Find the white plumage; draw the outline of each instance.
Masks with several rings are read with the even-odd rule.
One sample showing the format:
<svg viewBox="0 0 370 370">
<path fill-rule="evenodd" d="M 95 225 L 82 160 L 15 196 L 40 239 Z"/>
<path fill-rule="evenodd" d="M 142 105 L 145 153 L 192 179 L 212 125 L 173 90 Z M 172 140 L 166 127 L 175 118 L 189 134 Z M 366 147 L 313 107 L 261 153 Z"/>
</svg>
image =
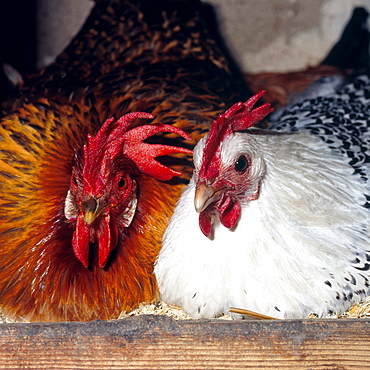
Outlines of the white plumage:
<svg viewBox="0 0 370 370">
<path fill-rule="evenodd" d="M 207 179 L 203 153 L 209 137 L 202 138 L 194 150 L 194 175 L 181 197 L 164 237 L 163 244 L 155 269 L 162 300 L 170 304 L 179 305 L 194 318 L 205 317 L 212 318 L 228 312 L 230 307 L 239 307 L 277 318 L 303 318 L 312 313 L 321 317 L 348 309 L 352 302 L 357 302 L 370 293 L 369 282 L 370 257 L 369 216 L 366 195 L 370 193 L 367 181 L 369 140 L 367 131 L 363 129 L 361 136 L 366 140 L 350 147 L 343 144 L 343 136 L 350 137 L 347 129 L 333 130 L 333 117 L 341 116 L 340 104 L 361 106 L 363 110 L 356 109 L 355 115 L 367 114 L 367 94 L 370 79 L 362 77 L 362 88 L 358 89 L 358 81 L 332 96 L 304 102 L 288 110 L 285 117 L 294 118 L 295 125 L 289 124 L 290 131 L 301 129 L 302 133 L 284 133 L 251 128 L 244 132 L 233 132 L 224 136 L 212 161 L 216 161 L 218 174 Z M 240 217 L 234 227 L 228 228 L 221 224 L 217 208 L 223 201 L 221 191 L 241 207 Z M 194 207 L 196 189 L 202 181 L 216 193 L 198 214 Z M 201 212 L 209 212 L 213 231 L 209 237 L 205 236 L 198 225 Z M 237 162 L 243 154 L 248 160 L 248 169 L 235 175 Z M 352 116 L 353 125 L 368 127 L 368 121 Z M 365 153 L 361 162 L 353 160 L 349 150 Z M 276 125 L 284 130 L 284 114 Z M 330 101 L 336 101 L 336 114 L 330 108 Z M 358 94 L 349 97 L 348 89 L 354 89 Z M 256 188 L 258 192 L 256 199 L 250 200 Z M 304 110 L 311 103 L 310 115 Z M 302 122 L 310 123 L 302 128 Z M 331 136 L 342 138 L 336 141 Z M 338 148 L 338 143 L 346 148 Z"/>
</svg>

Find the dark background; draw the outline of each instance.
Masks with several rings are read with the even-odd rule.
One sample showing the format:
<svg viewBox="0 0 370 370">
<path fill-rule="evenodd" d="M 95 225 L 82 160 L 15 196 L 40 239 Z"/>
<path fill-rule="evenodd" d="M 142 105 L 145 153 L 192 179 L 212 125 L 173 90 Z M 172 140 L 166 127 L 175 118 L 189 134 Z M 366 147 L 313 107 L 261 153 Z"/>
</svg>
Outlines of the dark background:
<svg viewBox="0 0 370 370">
<path fill-rule="evenodd" d="M 36 70 L 37 49 L 36 38 L 36 0 L 0 0 L 0 101 L 4 99 L 9 92 L 9 85 L 3 71 L 3 62 L 7 63 L 18 70 L 23 75 L 35 72 Z"/>
</svg>

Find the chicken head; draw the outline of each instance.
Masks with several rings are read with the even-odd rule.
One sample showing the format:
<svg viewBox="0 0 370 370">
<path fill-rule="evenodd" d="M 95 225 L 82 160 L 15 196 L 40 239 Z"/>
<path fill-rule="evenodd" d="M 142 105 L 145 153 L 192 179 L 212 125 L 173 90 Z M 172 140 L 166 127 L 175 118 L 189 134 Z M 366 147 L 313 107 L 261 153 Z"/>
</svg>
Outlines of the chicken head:
<svg viewBox="0 0 370 370">
<path fill-rule="evenodd" d="M 142 141 L 156 133 L 166 131 L 178 134 L 188 140 L 192 138 L 183 131 L 171 125 L 157 124 L 140 126 L 127 130 L 136 118 L 154 118 L 151 114 L 140 112 L 134 112 L 123 116 L 115 122 L 113 118 L 107 120 L 95 137 L 88 135 L 88 143 L 84 145 L 82 154 L 76 154 L 70 184 L 70 188 L 66 196 L 64 212 L 68 221 L 76 223 L 72 243 L 73 249 L 76 256 L 85 267 L 89 267 L 89 257 L 90 243 L 96 243 L 98 247 L 98 262 L 100 267 L 104 268 L 111 252 L 117 244 L 121 228 L 129 227 L 135 214 L 137 203 L 137 183 L 134 178 L 141 172 L 163 181 L 168 180 L 180 173 L 169 168 L 154 159 L 158 156 L 176 153 L 191 153 L 189 149 L 166 145 L 145 143 Z"/>
</svg>

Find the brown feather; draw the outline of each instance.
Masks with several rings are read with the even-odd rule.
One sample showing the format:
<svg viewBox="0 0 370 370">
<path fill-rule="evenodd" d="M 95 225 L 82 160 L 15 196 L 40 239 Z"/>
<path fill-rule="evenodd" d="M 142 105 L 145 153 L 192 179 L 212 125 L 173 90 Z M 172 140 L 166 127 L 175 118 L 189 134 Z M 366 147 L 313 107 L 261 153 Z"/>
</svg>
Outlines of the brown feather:
<svg viewBox="0 0 370 370">
<path fill-rule="evenodd" d="M 152 113 L 155 117 L 154 122 L 173 124 L 185 130 L 197 141 L 207 132 L 213 119 L 235 101 L 245 100 L 249 93 L 238 72 L 233 69 L 204 25 L 199 2 L 159 1 L 156 8 L 153 1 L 99 1 L 80 32 L 55 62 L 37 75 L 27 78 L 19 98 L 6 101 L 0 127 L 0 302 L 2 310 L 10 317 L 34 321 L 90 320 L 116 318 L 122 311 L 134 309 L 139 303 L 152 301 L 158 294 L 153 272 L 153 264 L 160 248 L 162 235 L 183 186 L 190 177 L 192 170 L 191 158 L 182 154 L 165 159 L 173 169 L 183 171 L 183 176 L 164 183 L 142 173 L 138 178 L 138 208 L 131 225 L 121 233 L 118 244 L 104 269 L 98 267 L 94 250 L 91 255 L 91 268 L 87 269 L 77 260 L 72 249 L 73 224 L 67 222 L 63 214 L 64 203 L 69 186 L 74 153 L 86 142 L 88 133 L 95 135 L 104 121 L 111 116 L 117 118 L 126 113 L 137 111 Z M 164 144 L 184 146 L 181 138 L 173 134 L 160 134 L 154 139 Z"/>
</svg>

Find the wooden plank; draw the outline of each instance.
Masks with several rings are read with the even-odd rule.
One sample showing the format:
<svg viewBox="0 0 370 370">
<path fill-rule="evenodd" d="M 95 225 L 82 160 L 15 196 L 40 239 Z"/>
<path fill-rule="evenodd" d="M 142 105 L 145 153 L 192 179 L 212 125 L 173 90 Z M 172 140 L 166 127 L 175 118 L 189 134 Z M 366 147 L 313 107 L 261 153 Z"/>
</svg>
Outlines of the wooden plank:
<svg viewBox="0 0 370 370">
<path fill-rule="evenodd" d="M 0 324 L 0 369 L 174 369 L 244 369 L 248 368 L 269 369 L 370 369 L 370 321 L 361 319 L 272 321 L 250 321 L 234 322 L 219 320 L 176 321 L 166 316 L 138 316 L 119 321 L 80 323 Z"/>
</svg>

